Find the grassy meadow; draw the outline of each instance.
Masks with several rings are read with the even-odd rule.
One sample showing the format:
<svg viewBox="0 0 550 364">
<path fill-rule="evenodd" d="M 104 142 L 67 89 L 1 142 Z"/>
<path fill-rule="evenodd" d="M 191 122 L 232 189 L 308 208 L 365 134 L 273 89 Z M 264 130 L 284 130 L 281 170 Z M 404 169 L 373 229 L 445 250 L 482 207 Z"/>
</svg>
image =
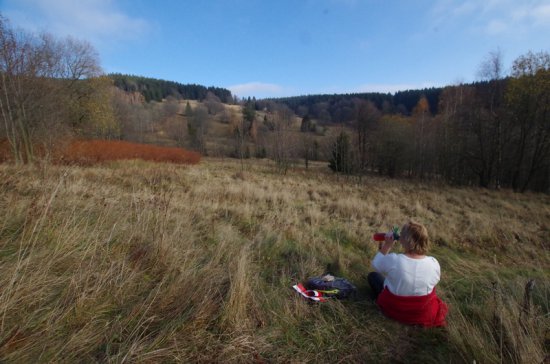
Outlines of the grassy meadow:
<svg viewBox="0 0 550 364">
<path fill-rule="evenodd" d="M 205 159 L 193 166 L 122 160 L 89 167 L 42 165 L 22 167 L 0 164 L 0 362 L 236 362 L 240 363 L 297 362 L 497 363 L 541 363 L 548 359 L 550 340 L 550 195 L 468 188 L 368 176 L 363 178 L 334 176 L 322 162 L 308 169 L 296 168 L 281 176 L 268 161 L 248 161 L 242 171 L 239 160 Z M 413 218 L 427 226 L 433 245 L 430 253 L 440 261 L 443 275 L 437 292 L 449 305 L 448 328 L 430 329 L 403 326 L 384 317 L 370 297 L 366 279 L 377 245 L 370 240 L 372 234 Z M 329 271 L 352 281 L 360 291 L 355 300 L 310 304 L 291 289 L 292 284 Z M 536 284 L 525 298 L 525 286 L 531 278 Z"/>
</svg>

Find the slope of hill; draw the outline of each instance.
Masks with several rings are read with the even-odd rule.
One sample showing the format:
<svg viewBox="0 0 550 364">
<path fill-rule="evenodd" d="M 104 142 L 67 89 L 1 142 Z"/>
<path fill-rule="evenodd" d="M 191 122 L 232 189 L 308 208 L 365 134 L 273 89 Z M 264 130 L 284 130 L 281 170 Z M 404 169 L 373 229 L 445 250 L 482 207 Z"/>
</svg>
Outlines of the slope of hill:
<svg viewBox="0 0 550 364">
<path fill-rule="evenodd" d="M 293 169 L 286 176 L 276 174 L 270 162 L 248 162 L 243 172 L 238 162 L 205 159 L 200 165 L 186 167 L 131 161 L 86 168 L 43 166 L 19 168 L 0 164 L 1 197 L 0 219 L 0 362 L 176 361 L 191 362 L 449 362 L 500 362 L 541 363 L 546 356 L 549 322 L 550 260 L 547 236 L 550 229 L 549 196 L 442 186 L 377 178 L 345 178 L 325 173 L 326 164 L 314 164 L 309 170 Z M 447 329 L 425 330 L 402 326 L 382 316 L 370 298 L 365 278 L 377 246 L 369 240 L 372 233 L 413 218 L 427 225 L 434 243 L 432 254 L 441 262 L 442 280 L 437 291 L 451 306 Z M 352 280 L 359 288 L 358 300 L 310 305 L 290 289 L 292 284 L 328 270 Z M 524 301 L 524 287 L 530 278 L 537 284 Z"/>
<path fill-rule="evenodd" d="M 147 101 L 161 101 L 168 97 L 181 98 L 195 100 L 204 100 L 207 96 L 210 92 L 225 103 L 233 102 L 233 97 L 230 91 L 224 88 L 211 86 L 207 87 L 202 85 L 192 84 L 182 84 L 174 81 L 170 81 L 134 75 L 112 74 L 107 75 L 114 81 L 114 85 L 123 91 L 132 92 L 140 92 Z"/>
</svg>

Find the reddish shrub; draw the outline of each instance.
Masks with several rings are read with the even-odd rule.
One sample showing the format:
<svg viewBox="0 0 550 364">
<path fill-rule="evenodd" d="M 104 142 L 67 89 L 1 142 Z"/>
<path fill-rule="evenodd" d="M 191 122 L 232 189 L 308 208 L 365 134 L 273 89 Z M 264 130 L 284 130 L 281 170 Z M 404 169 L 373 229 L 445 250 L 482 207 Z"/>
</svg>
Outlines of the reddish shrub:
<svg viewBox="0 0 550 364">
<path fill-rule="evenodd" d="M 0 163 L 7 161 L 12 159 L 12 155 L 9 144 L 7 139 L 3 139 L 5 140 L 0 140 Z"/>
<path fill-rule="evenodd" d="M 61 163 L 89 165 L 106 161 L 129 159 L 139 159 L 160 162 L 168 162 L 182 164 L 195 164 L 199 162 L 201 158 L 200 154 L 195 152 L 187 151 L 181 148 L 169 147 L 164 147 L 120 141 L 94 140 L 79 140 L 71 142 L 66 149 L 60 152 L 60 154 L 57 158 Z"/>
</svg>

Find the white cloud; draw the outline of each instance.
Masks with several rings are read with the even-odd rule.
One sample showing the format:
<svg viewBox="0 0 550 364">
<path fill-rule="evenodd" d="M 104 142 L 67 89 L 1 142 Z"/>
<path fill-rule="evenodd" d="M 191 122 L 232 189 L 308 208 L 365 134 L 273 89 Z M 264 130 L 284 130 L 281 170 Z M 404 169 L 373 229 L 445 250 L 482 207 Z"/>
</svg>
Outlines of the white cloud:
<svg viewBox="0 0 550 364">
<path fill-rule="evenodd" d="M 65 36 L 69 35 L 88 40 L 94 43 L 116 43 L 117 41 L 138 39 L 149 31 L 150 25 L 146 20 L 132 17 L 124 13 L 118 8 L 113 0 L 81 0 L 77 1 L 69 0 L 6 0 L 11 10 L 6 13 L 7 17 L 15 24 L 29 30 L 44 31 L 60 36 Z"/>
<path fill-rule="evenodd" d="M 284 92 L 284 88 L 281 86 L 276 84 L 257 82 L 251 82 L 247 83 L 229 86 L 228 89 L 235 95 L 242 97 L 254 96 L 259 97 L 279 96 Z"/>
<path fill-rule="evenodd" d="M 432 22 L 435 27 L 443 25 L 453 24 L 458 27 L 461 24 L 468 24 L 467 27 L 475 33 L 480 31 L 485 34 L 492 36 L 516 33 L 520 32 L 525 33 L 533 31 L 537 28 L 550 26 L 550 0 L 532 0 L 519 2 L 511 0 L 487 0 L 483 1 L 475 0 L 442 0 L 432 9 Z"/>
<path fill-rule="evenodd" d="M 451 13 L 456 16 L 466 15 L 470 14 L 476 10 L 476 4 L 471 2 L 464 2 L 463 4 L 459 4 L 459 5 L 452 9 Z"/>
<path fill-rule="evenodd" d="M 355 7 L 358 3 L 358 0 L 332 0 L 331 2 L 336 5 L 342 5 L 351 7 Z"/>
<path fill-rule="evenodd" d="M 504 33 L 509 30 L 508 29 L 508 23 L 498 20 L 495 19 L 490 21 L 486 28 L 486 32 L 490 35 L 496 35 Z"/>
<path fill-rule="evenodd" d="M 547 27 L 550 26 L 550 2 L 545 4 L 534 5 L 528 6 L 529 5 L 520 6 L 516 7 L 510 14 L 510 18 L 511 22 L 517 25 L 522 24 L 529 26 Z"/>
<path fill-rule="evenodd" d="M 550 4 L 546 4 L 544 5 L 538 6 L 538 7 L 534 9 L 532 15 L 536 22 L 541 25 L 546 25 L 547 27 L 550 23 Z"/>
<path fill-rule="evenodd" d="M 529 16 L 529 9 L 525 7 L 518 7 L 512 11 L 510 15 L 513 22 L 520 22 L 522 21 Z"/>
</svg>

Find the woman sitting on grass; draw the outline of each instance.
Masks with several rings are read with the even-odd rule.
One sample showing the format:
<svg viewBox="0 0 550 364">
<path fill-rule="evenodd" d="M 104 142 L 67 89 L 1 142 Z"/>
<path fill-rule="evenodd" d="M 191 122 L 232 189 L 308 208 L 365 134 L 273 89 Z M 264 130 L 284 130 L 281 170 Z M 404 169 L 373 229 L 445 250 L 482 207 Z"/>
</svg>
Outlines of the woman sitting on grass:
<svg viewBox="0 0 550 364">
<path fill-rule="evenodd" d="M 448 309 L 446 304 L 436 295 L 435 288 L 440 279 L 440 265 L 436 259 L 426 255 L 429 245 L 427 229 L 422 225 L 411 221 L 403 226 L 401 233 L 400 242 L 404 249 L 404 254 L 389 253 L 395 242 L 392 232 L 386 234 L 385 241 L 380 243 L 378 252 L 372 261 L 372 265 L 376 272 L 369 273 L 368 281 L 376 297 L 376 301 L 382 312 L 389 317 L 405 324 L 420 325 L 427 327 L 442 326 L 446 325 L 445 319 Z"/>
</svg>

